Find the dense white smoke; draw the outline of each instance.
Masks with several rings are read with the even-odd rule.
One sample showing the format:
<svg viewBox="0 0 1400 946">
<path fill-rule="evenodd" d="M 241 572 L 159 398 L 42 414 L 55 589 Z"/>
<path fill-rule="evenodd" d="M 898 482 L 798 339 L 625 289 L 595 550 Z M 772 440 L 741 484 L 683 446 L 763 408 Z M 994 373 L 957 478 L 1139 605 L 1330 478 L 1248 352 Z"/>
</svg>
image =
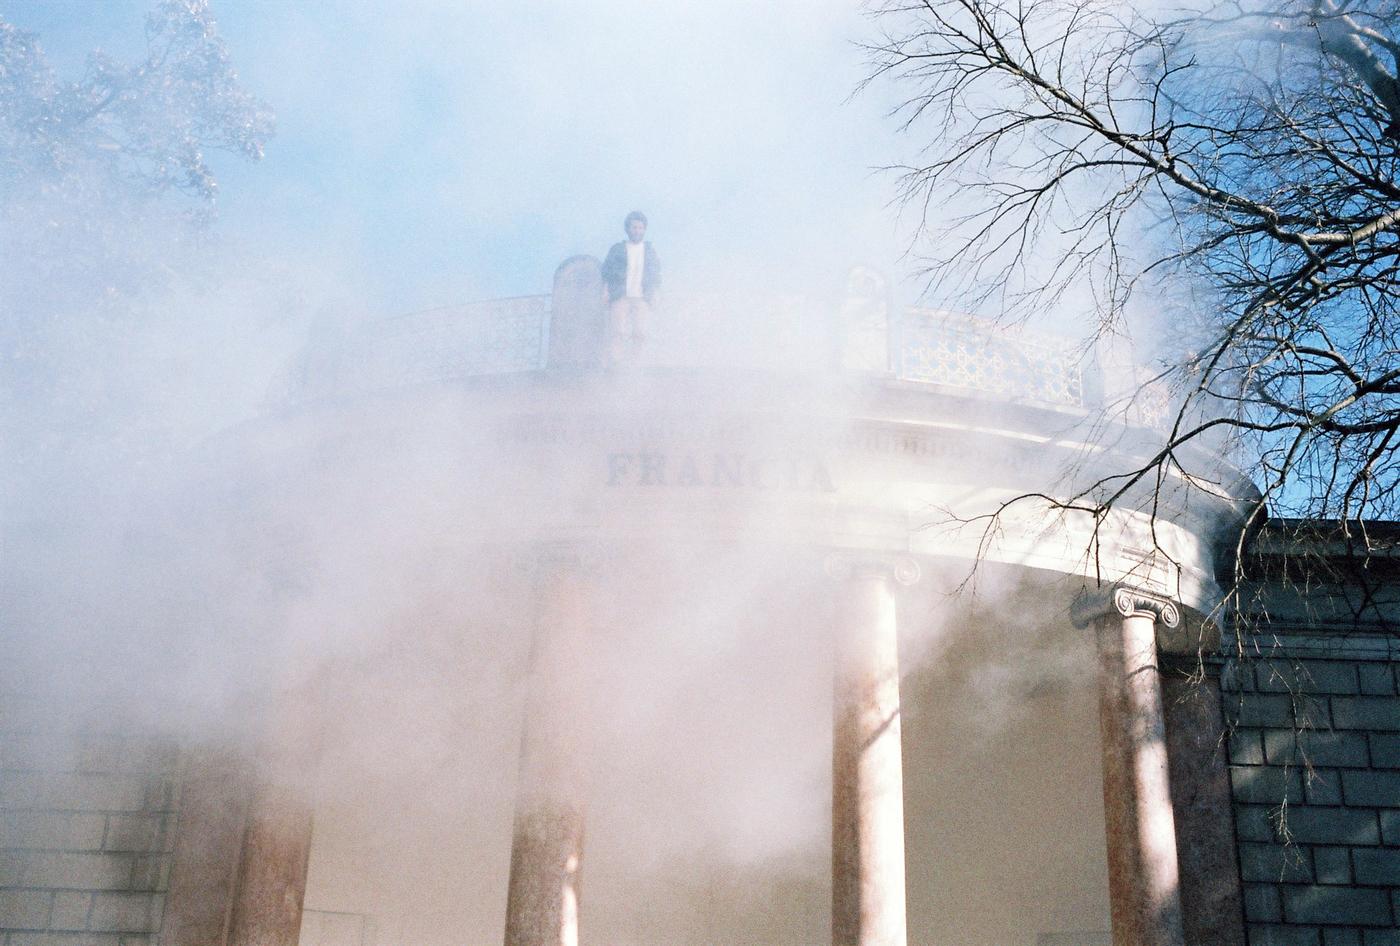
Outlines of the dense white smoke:
<svg viewBox="0 0 1400 946">
<path fill-rule="evenodd" d="M 305 366 L 308 336 L 352 334 L 367 322 L 436 305 L 549 291 L 554 266 L 573 253 L 603 254 L 631 208 L 646 209 L 673 296 L 803 294 L 811 321 L 751 322 L 741 301 L 704 326 L 662 324 L 660 345 L 690 363 L 729 362 L 746 345 L 815 352 L 828 342 L 826 316 L 852 263 L 887 272 L 899 303 L 916 297 L 888 179 L 871 171 L 907 148 L 885 121 L 886 90 L 847 100 L 866 68 L 853 41 L 868 27 L 845 3 L 505 6 L 411 1 L 393 7 L 224 3 L 215 11 L 242 84 L 278 112 L 278 130 L 260 164 L 209 155 L 220 189 L 213 223 L 191 230 L 181 216 L 209 205 L 161 192 L 127 203 L 99 193 L 12 207 L 5 244 L 16 249 L 67 234 L 4 273 L 17 316 L 6 343 L 32 353 L 9 379 L 3 488 L 6 663 L 0 684 L 77 727 L 98 718 L 183 740 L 251 740 L 277 712 L 294 716 L 321 758 L 298 775 L 319 811 L 307 907 L 375 914 L 382 946 L 491 942 L 500 931 L 532 612 L 524 549 L 547 532 L 548 514 L 515 516 L 526 472 L 503 464 L 498 397 L 420 388 L 302 405 L 285 396 Z M 798 517 L 736 505 L 721 516 L 637 532 L 604 587 L 599 646 L 578 669 L 596 691 L 585 915 L 599 942 L 798 944 L 827 937 L 830 665 L 821 560 L 802 547 Z M 1040 632 L 1066 626 L 1066 591 L 1020 597 L 1019 581 L 994 574 L 980 609 L 956 603 L 963 574 L 929 574 L 908 609 L 909 731 L 925 742 L 909 759 L 911 810 L 959 810 L 973 818 L 910 824 L 919 852 L 915 925 L 981 944 L 1023 934 L 1009 899 L 957 915 L 983 889 L 1024 891 L 1051 929 L 1097 928 L 1102 879 L 1037 881 L 1012 862 L 1027 847 L 1099 871 L 1101 838 L 1032 819 L 1048 739 L 1078 759 L 1067 820 L 1096 826 L 1093 724 L 1081 643 Z M 840 443 L 839 418 L 855 395 L 840 376 L 680 390 L 623 377 L 600 402 L 623 429 L 647 412 L 703 426 L 759 414 L 759 434 L 820 455 Z M 144 2 L 103 5 L 0 2 L 5 20 L 38 33 L 60 74 L 77 75 L 86 48 L 139 58 Z M 550 503 L 586 505 L 599 472 L 561 469 Z M 1011 823 L 1017 837 L 967 878 L 953 866 Z M 519 385 L 522 424 L 556 406 Z"/>
</svg>

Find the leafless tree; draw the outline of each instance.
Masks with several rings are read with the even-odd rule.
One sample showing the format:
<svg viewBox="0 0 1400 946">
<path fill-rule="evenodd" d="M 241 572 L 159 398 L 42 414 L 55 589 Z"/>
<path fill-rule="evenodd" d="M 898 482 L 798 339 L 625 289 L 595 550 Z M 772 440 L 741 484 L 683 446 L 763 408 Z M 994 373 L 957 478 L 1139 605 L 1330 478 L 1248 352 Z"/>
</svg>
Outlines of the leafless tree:
<svg viewBox="0 0 1400 946">
<path fill-rule="evenodd" d="M 1255 511 L 1356 522 L 1400 515 L 1400 102 L 1400 1 L 1386 0 L 1241 0 L 1145 13 L 1111 0 L 896 0 L 873 11 L 883 38 L 872 44 L 873 82 L 893 82 L 905 127 L 927 143 L 916 162 L 898 168 L 903 200 L 918 213 L 926 277 L 956 305 L 991 307 L 1014 318 L 1058 300 L 1090 298 L 1099 336 L 1119 333 L 1148 288 L 1155 306 L 1177 298 L 1176 349 L 1165 349 L 1151 386 L 1176 391 L 1161 440 L 1136 463 L 1052 501 L 1063 511 L 1101 518 L 1117 505 L 1206 473 L 1190 456 L 1222 452 L 1257 483 L 1265 499 Z M 953 220 L 938 218 L 946 206 L 971 207 Z"/>
</svg>

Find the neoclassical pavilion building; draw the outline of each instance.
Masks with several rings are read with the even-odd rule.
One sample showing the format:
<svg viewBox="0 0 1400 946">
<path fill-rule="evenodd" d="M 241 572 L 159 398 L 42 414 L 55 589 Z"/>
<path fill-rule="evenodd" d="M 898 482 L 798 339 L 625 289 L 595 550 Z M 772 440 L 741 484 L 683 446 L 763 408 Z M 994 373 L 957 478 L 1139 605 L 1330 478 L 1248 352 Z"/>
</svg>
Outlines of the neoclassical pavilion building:
<svg viewBox="0 0 1400 946">
<path fill-rule="evenodd" d="M 223 563 L 269 630 L 244 648 L 210 644 L 243 685 L 237 723 L 153 726 L 87 714 L 56 723 L 36 684 L 6 691 L 0 833 L 0 941 L 5 946 L 364 946 L 658 944 L 1046 946 L 1394 942 L 1400 917 L 1400 735 L 1387 554 L 1373 552 L 1358 571 L 1352 541 L 1318 524 L 1273 524 L 1254 540 L 1246 570 L 1274 650 L 1245 660 L 1220 607 L 1221 544 L 1251 505 L 1249 485 L 1167 483 L 1144 508 L 1093 526 L 1038 502 L 1139 462 L 1155 442 L 1151 404 L 1107 412 L 1138 384 L 1131 367 L 1089 357 L 1066 342 L 947 313 L 891 306 L 876 275 L 857 271 L 840 298 L 668 299 L 655 345 L 624 366 L 606 364 L 597 261 L 579 257 L 560 265 L 552 293 L 404 316 L 316 336 L 267 414 L 207 445 L 199 529 L 230 551 Z M 982 515 L 1021 495 L 996 521 Z"/>
</svg>

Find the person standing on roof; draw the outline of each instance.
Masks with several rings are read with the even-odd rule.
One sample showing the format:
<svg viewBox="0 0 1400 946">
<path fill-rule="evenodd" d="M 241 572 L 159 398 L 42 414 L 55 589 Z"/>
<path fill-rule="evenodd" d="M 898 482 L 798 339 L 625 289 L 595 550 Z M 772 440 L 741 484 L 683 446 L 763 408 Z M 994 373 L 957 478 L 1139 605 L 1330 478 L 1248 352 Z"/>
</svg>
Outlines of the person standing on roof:
<svg viewBox="0 0 1400 946">
<path fill-rule="evenodd" d="M 613 364 L 624 364 L 634 362 L 639 349 L 649 337 L 652 309 L 658 300 L 661 283 L 661 268 L 659 258 L 651 243 L 644 240 L 648 224 L 645 214 L 633 210 L 623 221 L 627 239 L 611 246 L 602 268 L 602 276 L 606 298 L 609 304 L 610 342 L 610 356 Z"/>
</svg>

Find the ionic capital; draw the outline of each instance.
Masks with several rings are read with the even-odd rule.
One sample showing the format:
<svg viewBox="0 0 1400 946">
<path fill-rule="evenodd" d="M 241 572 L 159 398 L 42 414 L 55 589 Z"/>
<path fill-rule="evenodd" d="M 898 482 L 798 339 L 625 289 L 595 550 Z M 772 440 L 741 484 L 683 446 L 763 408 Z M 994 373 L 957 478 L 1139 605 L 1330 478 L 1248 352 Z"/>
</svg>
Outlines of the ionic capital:
<svg viewBox="0 0 1400 946">
<path fill-rule="evenodd" d="M 840 580 L 863 578 L 882 578 L 905 586 L 912 585 L 921 578 L 921 570 L 916 560 L 908 556 L 856 551 L 841 551 L 828 554 L 824 562 L 826 572 L 829 577 Z"/>
<path fill-rule="evenodd" d="M 1181 623 L 1181 612 L 1177 605 L 1168 598 L 1133 586 L 1120 585 L 1094 589 L 1086 589 L 1077 596 L 1071 608 L 1071 618 L 1074 625 L 1080 628 L 1086 627 L 1096 619 L 1114 614 L 1124 617 L 1149 617 L 1166 628 L 1174 628 Z"/>
</svg>

